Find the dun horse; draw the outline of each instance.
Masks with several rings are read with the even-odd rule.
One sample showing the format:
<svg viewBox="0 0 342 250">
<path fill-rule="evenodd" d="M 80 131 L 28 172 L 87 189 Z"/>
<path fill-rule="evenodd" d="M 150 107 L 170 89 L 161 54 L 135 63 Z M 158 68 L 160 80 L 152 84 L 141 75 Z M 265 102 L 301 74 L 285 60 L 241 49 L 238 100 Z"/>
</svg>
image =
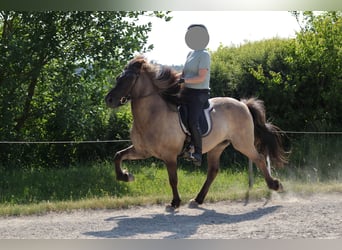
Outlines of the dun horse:
<svg viewBox="0 0 342 250">
<path fill-rule="evenodd" d="M 175 104 L 180 88 L 176 78 L 176 73 L 166 66 L 160 70 L 154 65 L 147 62 L 143 57 L 139 56 L 129 62 L 122 73 L 117 79 L 116 86 L 107 94 L 105 101 L 109 107 L 115 108 L 124 104 L 130 99 L 133 118 L 133 125 L 131 131 L 131 137 L 132 145 L 116 153 L 114 159 L 115 164 L 116 178 L 121 181 L 133 181 L 134 177 L 127 171 L 121 169 L 122 160 L 134 160 L 155 157 L 165 162 L 173 195 L 170 208 L 179 208 L 181 201 L 177 186 L 178 182 L 177 173 L 177 159 L 182 151 L 186 135 L 181 128 L 177 111 Z M 271 161 L 277 165 L 281 165 L 286 162 L 280 140 L 279 129 L 275 126 L 266 122 L 265 113 L 263 102 L 254 98 L 240 101 L 226 97 L 210 98 L 214 108 L 211 113 L 212 123 L 212 131 L 202 139 L 203 153 L 207 153 L 208 168 L 206 181 L 197 196 L 192 200 L 192 204 L 202 204 L 212 183 L 217 175 L 219 168 L 220 155 L 229 144 L 253 161 L 263 174 L 266 182 L 270 189 L 278 191 L 283 190 L 280 182 L 272 177 L 266 166 L 266 156 L 269 155 Z"/>
</svg>

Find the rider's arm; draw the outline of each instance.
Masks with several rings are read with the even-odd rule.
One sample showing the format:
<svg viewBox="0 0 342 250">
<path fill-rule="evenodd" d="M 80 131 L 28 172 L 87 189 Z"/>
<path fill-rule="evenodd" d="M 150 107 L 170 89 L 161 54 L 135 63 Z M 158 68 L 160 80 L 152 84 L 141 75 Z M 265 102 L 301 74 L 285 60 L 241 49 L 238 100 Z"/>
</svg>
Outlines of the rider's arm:
<svg viewBox="0 0 342 250">
<path fill-rule="evenodd" d="M 185 78 L 185 83 L 190 84 L 197 84 L 202 83 L 205 79 L 208 72 L 208 69 L 204 68 L 200 68 L 198 72 L 198 75 L 194 77 L 189 78 Z"/>
</svg>

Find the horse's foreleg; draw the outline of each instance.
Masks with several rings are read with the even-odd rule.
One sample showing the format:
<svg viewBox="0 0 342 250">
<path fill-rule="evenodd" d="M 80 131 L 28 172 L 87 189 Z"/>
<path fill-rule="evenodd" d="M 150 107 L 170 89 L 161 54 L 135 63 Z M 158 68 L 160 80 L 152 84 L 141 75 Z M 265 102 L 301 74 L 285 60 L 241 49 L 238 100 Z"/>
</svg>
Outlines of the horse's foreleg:
<svg viewBox="0 0 342 250">
<path fill-rule="evenodd" d="M 129 159 L 127 160 L 143 159 L 147 158 L 146 156 L 136 151 L 136 150 L 133 145 L 129 146 L 129 147 L 117 152 L 115 155 L 114 159 L 116 176 L 117 180 L 127 182 L 134 181 L 134 176 L 131 174 L 126 170 L 122 170 L 121 165 L 122 161 Z"/>
<path fill-rule="evenodd" d="M 189 206 L 191 207 L 195 207 L 199 204 L 202 204 L 208 192 L 210 187 L 217 175 L 219 170 L 220 157 L 223 151 L 229 144 L 228 142 L 225 142 L 220 144 L 210 151 L 208 152 L 207 157 L 208 165 L 207 176 L 206 180 L 196 198 L 191 200 Z"/>
<path fill-rule="evenodd" d="M 174 160 L 170 161 L 165 161 L 167 168 L 169 178 L 169 182 L 172 190 L 173 196 L 173 198 L 170 205 L 168 206 L 167 207 L 168 210 L 172 210 L 176 209 L 180 206 L 181 200 L 178 191 L 178 186 L 177 188 L 178 183 L 177 168 L 177 160 Z"/>
</svg>

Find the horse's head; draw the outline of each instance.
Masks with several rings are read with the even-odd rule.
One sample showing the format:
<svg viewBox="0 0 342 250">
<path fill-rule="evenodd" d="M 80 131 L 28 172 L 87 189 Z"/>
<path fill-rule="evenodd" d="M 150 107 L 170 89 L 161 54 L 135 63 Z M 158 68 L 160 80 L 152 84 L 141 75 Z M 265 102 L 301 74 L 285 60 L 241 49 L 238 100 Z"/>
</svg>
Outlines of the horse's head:
<svg viewBox="0 0 342 250">
<path fill-rule="evenodd" d="M 108 107 L 115 108 L 125 104 L 130 98 L 131 92 L 135 84 L 139 77 L 142 65 L 146 61 L 142 58 L 135 58 L 134 60 L 130 61 L 121 74 L 117 78 L 115 87 L 111 89 L 104 99 Z"/>
</svg>

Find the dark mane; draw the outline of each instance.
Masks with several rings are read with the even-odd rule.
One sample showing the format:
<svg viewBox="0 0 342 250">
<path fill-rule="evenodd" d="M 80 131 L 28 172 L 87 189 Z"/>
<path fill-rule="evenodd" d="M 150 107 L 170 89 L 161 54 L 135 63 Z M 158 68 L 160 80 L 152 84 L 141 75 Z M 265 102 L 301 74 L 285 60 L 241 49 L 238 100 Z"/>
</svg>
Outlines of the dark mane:
<svg viewBox="0 0 342 250">
<path fill-rule="evenodd" d="M 158 86 L 160 91 L 160 94 L 166 102 L 176 105 L 180 104 L 179 96 L 180 88 L 180 84 L 178 84 L 177 80 L 177 72 L 172 69 L 171 67 L 167 66 L 162 66 L 157 77 L 156 78 L 156 86 Z"/>
<path fill-rule="evenodd" d="M 180 103 L 179 95 L 180 91 L 180 86 L 177 81 L 177 72 L 170 67 L 156 64 L 149 63 L 143 55 L 139 55 L 134 58 L 128 63 L 127 68 L 133 68 L 139 65 L 141 72 L 147 73 L 149 77 L 153 82 L 154 87 L 158 90 L 159 95 L 168 103 L 175 105 L 179 105 Z"/>
<path fill-rule="evenodd" d="M 153 82 L 153 84 L 158 90 L 159 95 L 168 103 L 175 105 L 180 105 L 179 95 L 180 91 L 180 86 L 177 81 L 177 72 L 168 66 L 164 66 L 150 63 L 149 64 L 144 56 L 137 56 L 131 60 L 128 66 L 129 67 L 133 65 L 137 62 L 141 63 L 141 70 L 148 74 L 150 78 Z"/>
</svg>

